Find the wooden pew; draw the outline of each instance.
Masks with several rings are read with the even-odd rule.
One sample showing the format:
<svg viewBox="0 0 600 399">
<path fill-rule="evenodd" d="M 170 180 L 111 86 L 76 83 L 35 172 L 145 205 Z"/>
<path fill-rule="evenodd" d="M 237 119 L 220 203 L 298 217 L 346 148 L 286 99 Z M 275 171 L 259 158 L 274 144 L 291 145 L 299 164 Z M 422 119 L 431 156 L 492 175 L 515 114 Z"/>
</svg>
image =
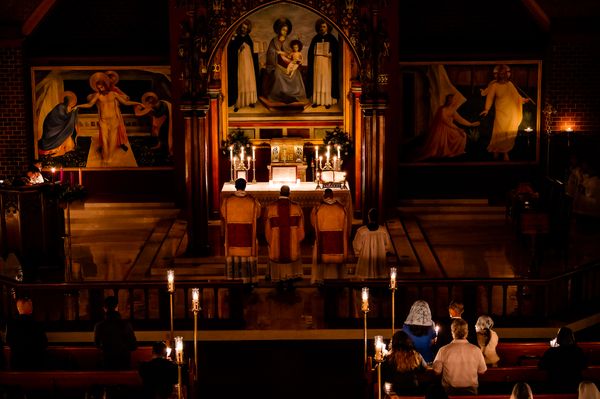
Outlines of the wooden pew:
<svg viewBox="0 0 600 399">
<path fill-rule="evenodd" d="M 549 347 L 549 343 L 545 342 L 525 343 L 507 343 L 500 341 L 497 347 L 497 352 L 500 358 L 500 366 L 507 366 L 530 365 L 537 365 L 537 362 Z M 600 342 L 579 342 L 577 344 L 585 353 L 589 365 L 600 365 Z"/>
<path fill-rule="evenodd" d="M 101 369 L 102 355 L 101 351 L 95 347 L 91 346 L 48 346 L 46 353 L 45 369 L 56 370 L 97 370 Z M 137 370 L 141 362 L 147 361 L 152 358 L 152 346 L 141 346 L 131 353 L 131 368 Z M 10 348 L 4 346 L 3 350 L 5 358 L 7 362 L 7 368 L 10 369 Z"/>
</svg>

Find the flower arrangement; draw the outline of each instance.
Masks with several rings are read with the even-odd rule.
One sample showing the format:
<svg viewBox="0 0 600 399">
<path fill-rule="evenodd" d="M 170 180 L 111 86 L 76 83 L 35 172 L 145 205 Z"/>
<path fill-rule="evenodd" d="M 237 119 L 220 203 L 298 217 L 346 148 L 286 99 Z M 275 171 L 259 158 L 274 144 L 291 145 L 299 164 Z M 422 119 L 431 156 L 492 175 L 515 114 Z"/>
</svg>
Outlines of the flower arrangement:
<svg viewBox="0 0 600 399">
<path fill-rule="evenodd" d="M 342 131 L 338 126 L 332 131 L 326 131 L 324 140 L 325 145 L 330 145 L 334 146 L 339 145 L 341 146 L 341 153 L 346 157 L 352 154 L 352 142 L 349 137 L 349 133 Z"/>
<path fill-rule="evenodd" d="M 246 147 L 245 148 L 246 153 L 249 153 L 251 146 L 250 140 L 239 127 L 237 130 L 229 132 L 226 140 L 222 140 L 221 153 L 226 156 L 229 156 L 229 150 L 232 145 L 235 146 L 233 150 L 234 154 L 239 154 L 242 147 Z"/>
<path fill-rule="evenodd" d="M 87 190 L 84 186 L 76 184 L 72 185 L 62 184 L 59 186 L 58 197 L 59 201 L 65 203 L 71 203 L 80 200 L 80 201 L 84 200 L 87 195 Z"/>
</svg>

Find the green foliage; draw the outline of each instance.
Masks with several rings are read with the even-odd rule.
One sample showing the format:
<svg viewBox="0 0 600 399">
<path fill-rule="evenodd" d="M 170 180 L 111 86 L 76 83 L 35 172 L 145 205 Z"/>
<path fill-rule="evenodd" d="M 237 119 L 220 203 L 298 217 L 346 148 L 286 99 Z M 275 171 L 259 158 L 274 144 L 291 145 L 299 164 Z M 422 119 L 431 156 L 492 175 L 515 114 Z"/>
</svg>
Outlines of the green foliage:
<svg viewBox="0 0 600 399">
<path fill-rule="evenodd" d="M 87 194 L 87 190 L 84 186 L 80 185 L 73 185 L 61 184 L 59 187 L 58 197 L 59 201 L 66 203 L 71 203 L 75 201 L 82 201 L 86 198 Z"/>
<path fill-rule="evenodd" d="M 331 145 L 334 150 L 336 145 L 341 145 L 341 152 L 346 158 L 352 154 L 352 142 L 350 138 L 348 133 L 343 131 L 337 126 L 333 131 L 326 131 L 326 134 L 324 140 L 325 145 Z M 337 151 L 333 151 L 334 155 Z"/>
<path fill-rule="evenodd" d="M 242 147 L 245 147 L 245 152 L 248 153 L 251 148 L 250 138 L 246 136 L 242 130 L 238 128 L 237 130 L 233 131 L 228 134 L 227 139 L 222 141 L 221 151 L 224 156 L 229 156 L 229 150 L 232 144 L 234 146 L 233 150 L 234 154 L 239 154 Z"/>
</svg>

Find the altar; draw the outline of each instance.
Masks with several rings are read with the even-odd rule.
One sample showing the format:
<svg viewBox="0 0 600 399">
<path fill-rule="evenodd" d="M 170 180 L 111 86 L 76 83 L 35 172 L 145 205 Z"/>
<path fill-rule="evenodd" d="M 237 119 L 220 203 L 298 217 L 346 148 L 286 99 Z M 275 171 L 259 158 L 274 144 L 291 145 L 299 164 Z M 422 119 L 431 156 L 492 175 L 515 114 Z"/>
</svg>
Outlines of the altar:
<svg viewBox="0 0 600 399">
<path fill-rule="evenodd" d="M 305 228 L 307 232 L 312 230 L 310 222 L 310 215 L 312 208 L 320 204 L 322 200 L 324 189 L 316 189 L 316 183 L 310 182 L 301 182 L 294 184 L 289 184 L 291 193 L 290 199 L 298 203 L 303 209 L 305 220 Z M 282 184 L 276 184 L 264 182 L 247 184 L 245 191 L 255 197 L 259 202 L 263 208 L 270 203 L 276 201 L 279 197 L 280 188 Z M 352 196 L 349 189 L 332 188 L 335 200 L 336 199 L 345 207 L 348 220 L 348 226 L 351 227 L 353 215 L 352 200 Z M 223 186 L 221 192 L 221 202 L 235 192 L 234 184 L 226 182 Z"/>
</svg>

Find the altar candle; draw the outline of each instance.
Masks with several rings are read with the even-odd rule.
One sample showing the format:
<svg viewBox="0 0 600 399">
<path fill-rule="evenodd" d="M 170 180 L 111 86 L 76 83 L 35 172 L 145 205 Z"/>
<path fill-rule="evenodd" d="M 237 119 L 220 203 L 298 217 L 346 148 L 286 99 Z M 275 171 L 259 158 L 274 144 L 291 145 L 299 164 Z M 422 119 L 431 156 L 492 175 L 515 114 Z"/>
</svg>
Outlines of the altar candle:
<svg viewBox="0 0 600 399">
<path fill-rule="evenodd" d="M 245 147 L 241 146 L 241 150 L 240 159 L 241 160 L 243 161 L 244 157 L 245 153 L 244 155 L 244 148 Z"/>
<path fill-rule="evenodd" d="M 335 156 L 333 158 L 333 165 L 334 169 L 338 170 L 337 169 L 337 166 L 336 166 L 338 158 L 339 157 Z"/>
<path fill-rule="evenodd" d="M 247 165 L 248 163 L 247 169 L 250 170 L 251 164 L 251 159 L 252 159 L 249 155 L 247 158 Z"/>
<path fill-rule="evenodd" d="M 319 157 L 319 169 L 322 169 L 322 158 L 324 157 L 320 156 Z"/>
<path fill-rule="evenodd" d="M 255 146 L 252 146 L 252 159 L 254 162 L 255 158 Z"/>
<path fill-rule="evenodd" d="M 326 164 L 330 163 L 329 162 L 330 156 L 329 150 L 326 155 Z"/>
<path fill-rule="evenodd" d="M 327 152 L 326 154 L 328 159 L 330 155 L 330 147 L 332 146 L 328 145 L 327 146 Z"/>
<path fill-rule="evenodd" d="M 315 151 L 315 157 L 318 158 L 319 154 L 319 146 L 314 147 L 316 148 Z"/>
<path fill-rule="evenodd" d="M 51 169 L 52 178 L 52 182 L 56 181 L 55 180 L 55 175 L 56 169 L 57 168 L 53 167 Z"/>
<path fill-rule="evenodd" d="M 341 156 L 340 153 L 341 147 L 340 145 L 337 145 L 337 154 L 338 160 Z"/>
<path fill-rule="evenodd" d="M 82 169 L 80 168 L 78 168 L 78 183 L 81 187 L 82 183 Z"/>
<path fill-rule="evenodd" d="M 232 144 L 229 149 L 230 151 L 230 161 L 233 165 L 233 150 L 234 146 Z"/>
</svg>

